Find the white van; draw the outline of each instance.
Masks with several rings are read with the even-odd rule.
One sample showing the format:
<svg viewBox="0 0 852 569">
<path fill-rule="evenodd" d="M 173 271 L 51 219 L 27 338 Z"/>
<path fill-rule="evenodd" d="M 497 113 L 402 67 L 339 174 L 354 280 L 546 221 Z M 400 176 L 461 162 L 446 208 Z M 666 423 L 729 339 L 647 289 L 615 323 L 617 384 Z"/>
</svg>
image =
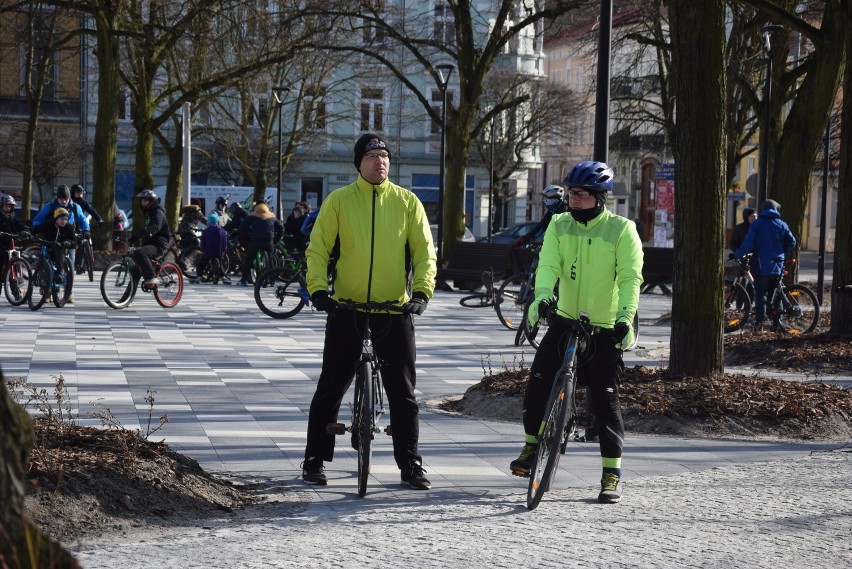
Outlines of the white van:
<svg viewBox="0 0 852 569">
<path fill-rule="evenodd" d="M 190 191 L 190 203 L 199 205 L 206 216 L 214 209 L 216 197 L 223 196 L 228 199 L 229 204 L 235 201 L 241 202 L 246 209 L 250 209 L 254 188 L 249 186 L 220 186 L 192 185 Z M 274 213 L 277 192 L 277 188 L 266 188 L 265 199 Z M 158 186 L 153 189 L 161 198 L 165 195 L 166 186 Z"/>
</svg>

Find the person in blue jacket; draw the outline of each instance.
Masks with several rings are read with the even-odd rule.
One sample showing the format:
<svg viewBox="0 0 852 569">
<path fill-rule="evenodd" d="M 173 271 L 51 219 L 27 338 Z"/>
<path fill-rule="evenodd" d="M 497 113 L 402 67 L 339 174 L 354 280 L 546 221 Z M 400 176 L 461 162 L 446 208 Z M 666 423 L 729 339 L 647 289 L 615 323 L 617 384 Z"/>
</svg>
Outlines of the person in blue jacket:
<svg viewBox="0 0 852 569">
<path fill-rule="evenodd" d="M 34 232 L 42 225 L 54 225 L 54 212 L 60 208 L 65 209 L 68 213 L 68 220 L 67 225 L 73 227 L 76 233 L 81 234 L 88 239 L 90 231 L 90 226 L 87 218 L 80 206 L 72 200 L 71 192 L 67 185 L 64 184 L 57 187 L 54 199 L 44 205 L 33 220 L 32 225 Z M 72 266 L 74 266 L 76 259 L 75 250 L 72 248 L 68 253 Z M 68 292 L 68 303 L 73 305 L 74 299 L 70 290 Z"/>
<path fill-rule="evenodd" d="M 786 223 L 780 218 L 780 204 L 768 198 L 761 206 L 757 219 L 750 224 L 748 232 L 742 244 L 731 254 L 731 258 L 740 258 L 750 253 L 753 254 L 751 264 L 752 272 L 755 277 L 755 312 L 754 329 L 762 328 L 766 313 L 766 295 L 782 274 L 785 257 L 796 247 L 797 241 Z M 777 327 L 778 322 L 772 324 Z"/>
</svg>

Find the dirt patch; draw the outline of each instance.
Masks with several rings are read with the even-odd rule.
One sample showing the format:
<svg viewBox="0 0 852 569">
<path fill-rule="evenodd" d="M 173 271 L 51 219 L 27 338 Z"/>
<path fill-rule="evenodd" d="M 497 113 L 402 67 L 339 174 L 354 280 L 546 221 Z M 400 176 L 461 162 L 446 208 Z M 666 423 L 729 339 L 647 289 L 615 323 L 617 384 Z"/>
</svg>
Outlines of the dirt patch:
<svg viewBox="0 0 852 569">
<path fill-rule="evenodd" d="M 638 366 L 626 370 L 621 387 L 621 401 L 626 430 L 630 432 L 693 436 L 739 437 L 785 439 L 848 440 L 852 437 L 852 391 L 817 381 L 792 381 L 757 375 L 727 373 L 716 379 L 671 376 L 664 370 Z M 821 375 L 848 375 L 852 367 L 852 347 L 849 340 L 825 334 L 792 338 L 772 333 L 741 335 L 725 339 L 726 360 L 729 365 L 749 365 L 756 368 L 803 372 L 815 378 Z M 489 375 L 466 391 L 463 397 L 435 402 L 441 409 L 487 419 L 520 422 L 523 396 L 529 372 L 525 367 Z"/>
</svg>

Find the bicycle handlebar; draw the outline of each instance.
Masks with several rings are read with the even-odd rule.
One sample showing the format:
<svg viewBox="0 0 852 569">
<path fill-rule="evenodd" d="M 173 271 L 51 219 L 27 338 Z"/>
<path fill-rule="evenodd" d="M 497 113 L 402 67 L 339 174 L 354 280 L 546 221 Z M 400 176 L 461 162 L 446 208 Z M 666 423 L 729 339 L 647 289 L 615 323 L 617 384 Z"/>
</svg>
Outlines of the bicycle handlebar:
<svg viewBox="0 0 852 569">
<path fill-rule="evenodd" d="M 399 305 L 396 301 L 370 302 L 360 302 L 349 299 L 342 298 L 337 300 L 340 309 L 343 310 L 355 311 L 359 310 L 369 312 L 382 312 L 405 313 L 404 307 Z"/>
</svg>

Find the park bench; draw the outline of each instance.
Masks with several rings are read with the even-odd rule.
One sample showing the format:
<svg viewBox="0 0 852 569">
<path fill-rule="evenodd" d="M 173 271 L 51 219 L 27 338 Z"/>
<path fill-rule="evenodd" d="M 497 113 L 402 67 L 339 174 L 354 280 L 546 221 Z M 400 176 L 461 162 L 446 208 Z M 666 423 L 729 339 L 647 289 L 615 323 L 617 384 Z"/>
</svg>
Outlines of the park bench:
<svg viewBox="0 0 852 569">
<path fill-rule="evenodd" d="M 512 260 L 510 255 L 514 244 L 501 244 L 482 242 L 456 242 L 446 260 L 446 266 L 438 269 L 437 278 L 440 281 L 452 280 L 457 289 L 474 290 L 482 285 L 482 275 L 483 271 L 493 270 L 495 282 L 512 275 Z"/>
<path fill-rule="evenodd" d="M 643 250 L 644 257 L 642 273 L 644 283 L 639 291 L 646 294 L 655 288 L 659 288 L 664 295 L 672 295 L 669 285 L 673 282 L 674 248 L 645 247 Z"/>
</svg>

